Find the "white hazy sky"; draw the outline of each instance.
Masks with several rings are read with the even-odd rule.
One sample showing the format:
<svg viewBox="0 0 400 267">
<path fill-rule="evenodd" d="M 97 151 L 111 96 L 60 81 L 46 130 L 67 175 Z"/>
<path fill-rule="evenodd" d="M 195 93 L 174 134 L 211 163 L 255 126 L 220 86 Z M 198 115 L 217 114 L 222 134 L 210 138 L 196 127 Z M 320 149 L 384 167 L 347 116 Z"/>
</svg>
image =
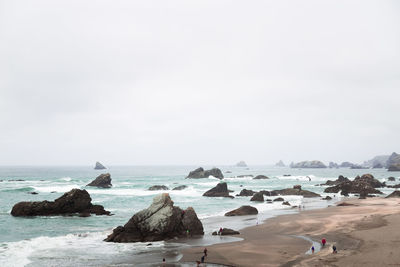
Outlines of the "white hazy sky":
<svg viewBox="0 0 400 267">
<path fill-rule="evenodd" d="M 400 69 L 400 2 L 383 0 L 303 1 L 222 1 L 202 1 L 60 0 L 0 0 L 0 165 L 71 164 L 93 164 L 98 159 L 107 165 L 116 164 L 233 164 L 242 159 L 249 164 L 269 164 L 282 159 L 286 162 L 316 159 L 326 161 L 364 161 L 376 155 L 400 151 L 399 133 Z"/>
</svg>

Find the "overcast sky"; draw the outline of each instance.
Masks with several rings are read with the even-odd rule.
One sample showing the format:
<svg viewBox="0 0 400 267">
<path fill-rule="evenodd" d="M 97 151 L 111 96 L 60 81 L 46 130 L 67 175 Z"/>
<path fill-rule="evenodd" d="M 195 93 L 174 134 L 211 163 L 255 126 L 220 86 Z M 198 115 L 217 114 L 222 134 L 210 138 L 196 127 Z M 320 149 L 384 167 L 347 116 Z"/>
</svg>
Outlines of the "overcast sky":
<svg viewBox="0 0 400 267">
<path fill-rule="evenodd" d="M 379 0 L 339 1 L 242 1 L 172 1 L 26 0 L 0 0 L 0 165 L 93 164 L 97 159 L 106 165 L 119 164 L 139 165 L 144 164 L 233 164 L 242 159 L 249 164 L 270 164 L 282 159 L 286 162 L 317 159 L 327 162 L 348 160 L 360 163 L 376 155 L 400 152 L 399 134 L 400 130 L 400 2 Z"/>
</svg>

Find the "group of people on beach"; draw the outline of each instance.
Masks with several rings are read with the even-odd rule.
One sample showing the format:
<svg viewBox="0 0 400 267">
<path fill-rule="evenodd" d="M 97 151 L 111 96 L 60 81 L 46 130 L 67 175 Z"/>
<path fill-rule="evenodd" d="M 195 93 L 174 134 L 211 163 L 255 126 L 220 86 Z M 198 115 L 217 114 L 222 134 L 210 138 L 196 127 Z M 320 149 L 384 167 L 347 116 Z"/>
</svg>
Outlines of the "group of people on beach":
<svg viewBox="0 0 400 267">
<path fill-rule="evenodd" d="M 326 239 L 324 237 L 321 241 L 322 245 L 322 247 L 325 247 L 326 243 Z M 335 245 L 333 245 L 332 248 L 333 252 L 332 250 L 332 253 L 337 253 L 337 249 Z M 315 251 L 315 249 L 313 245 L 311 248 L 311 252 L 314 253 Z"/>
</svg>

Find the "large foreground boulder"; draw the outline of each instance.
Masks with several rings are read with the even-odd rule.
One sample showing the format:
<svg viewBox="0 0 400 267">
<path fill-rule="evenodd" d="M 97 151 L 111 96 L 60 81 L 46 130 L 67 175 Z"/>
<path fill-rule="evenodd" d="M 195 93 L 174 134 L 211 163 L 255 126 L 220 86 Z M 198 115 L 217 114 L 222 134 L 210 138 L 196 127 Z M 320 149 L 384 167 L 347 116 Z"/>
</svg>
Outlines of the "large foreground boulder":
<svg viewBox="0 0 400 267">
<path fill-rule="evenodd" d="M 97 178 L 87 185 L 87 186 L 91 186 L 103 188 L 108 188 L 112 187 L 111 180 L 111 176 L 109 173 L 105 173 L 98 176 Z"/>
<path fill-rule="evenodd" d="M 107 168 L 99 162 L 96 162 L 94 169 L 98 170 L 105 169 Z"/>
<path fill-rule="evenodd" d="M 175 237 L 183 237 L 195 235 L 203 235 L 204 233 L 202 223 L 198 218 L 193 208 L 189 207 L 185 211 L 175 206 L 168 193 L 164 193 L 154 197 L 153 202 L 150 207 L 135 214 L 124 226 L 120 226 L 114 229 L 112 234 L 110 234 L 104 241 L 111 242 L 142 242 L 157 241 L 171 239 Z"/>
<path fill-rule="evenodd" d="M 11 212 L 11 215 L 16 216 L 48 216 L 59 215 L 78 214 L 76 213 L 85 214 L 110 215 L 110 212 L 105 210 L 103 206 L 99 205 L 93 205 L 91 202 L 91 198 L 89 194 L 86 190 L 74 189 L 66 193 L 54 201 L 28 202 L 20 202 L 14 205 Z"/>
<path fill-rule="evenodd" d="M 218 184 L 213 188 L 204 193 L 203 196 L 212 197 L 228 197 L 232 198 L 234 197 L 229 195 L 229 191 L 227 187 L 227 183 L 223 182 Z"/>
<path fill-rule="evenodd" d="M 314 161 L 304 161 L 293 164 L 289 167 L 294 168 L 327 168 L 327 166 L 323 163 L 322 162 L 317 160 L 312 160 Z"/>
<path fill-rule="evenodd" d="M 258 214 L 258 210 L 254 207 L 250 206 L 246 205 L 248 206 L 242 206 L 239 208 L 226 213 L 225 212 L 225 216 L 239 216 L 250 215 L 254 215 Z"/>
<path fill-rule="evenodd" d="M 329 187 L 324 190 L 325 193 L 337 193 L 341 190 L 341 195 L 348 196 L 350 193 L 355 194 L 359 194 L 363 197 L 369 194 L 382 194 L 382 192 L 374 188 L 378 188 L 386 186 L 376 179 L 370 174 L 365 174 L 360 177 L 358 175 L 353 181 L 347 180 L 343 180 L 343 182 L 339 183 L 335 186 Z"/>
<path fill-rule="evenodd" d="M 211 176 L 216 177 L 214 178 L 222 179 L 224 178 L 223 174 L 221 170 L 217 168 L 213 168 L 209 170 L 205 170 L 201 167 L 195 170 L 190 172 L 188 176 L 185 178 L 196 178 L 194 179 L 203 178 L 208 178 Z"/>
</svg>

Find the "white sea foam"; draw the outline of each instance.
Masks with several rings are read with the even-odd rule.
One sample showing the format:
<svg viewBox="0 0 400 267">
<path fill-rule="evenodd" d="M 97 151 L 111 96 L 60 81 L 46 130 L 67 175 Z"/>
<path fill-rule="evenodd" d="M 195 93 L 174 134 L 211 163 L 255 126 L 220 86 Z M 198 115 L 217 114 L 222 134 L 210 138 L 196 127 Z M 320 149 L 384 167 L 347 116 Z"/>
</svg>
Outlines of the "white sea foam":
<svg viewBox="0 0 400 267">
<path fill-rule="evenodd" d="M 70 181 L 73 179 L 70 177 L 62 177 L 64 178 L 60 178 L 60 180 L 66 181 Z"/>
<path fill-rule="evenodd" d="M 14 242 L 8 242 L 0 244 L 0 266 L 10 267 L 17 266 L 25 266 L 33 262 L 37 259 L 40 261 L 48 259 L 52 260 L 56 259 L 57 263 L 66 260 L 71 261 L 70 254 L 73 253 L 75 260 L 82 258 L 88 257 L 88 251 L 90 251 L 90 257 L 102 257 L 106 259 L 110 257 L 117 256 L 122 253 L 130 253 L 134 251 L 148 250 L 147 243 L 113 243 L 103 242 L 104 237 L 111 233 L 111 228 L 109 231 L 74 234 L 69 234 L 64 236 L 54 237 L 43 236 L 31 239 Z M 164 246 L 164 242 L 152 242 L 151 248 L 160 248 Z M 38 266 L 44 266 L 39 264 Z"/>
<path fill-rule="evenodd" d="M 54 185 L 45 187 L 37 186 L 33 186 L 33 187 L 36 191 L 43 192 L 51 192 L 64 193 L 69 191 L 75 188 L 80 188 L 80 186 L 75 184 L 71 184 L 73 185 Z"/>
</svg>

